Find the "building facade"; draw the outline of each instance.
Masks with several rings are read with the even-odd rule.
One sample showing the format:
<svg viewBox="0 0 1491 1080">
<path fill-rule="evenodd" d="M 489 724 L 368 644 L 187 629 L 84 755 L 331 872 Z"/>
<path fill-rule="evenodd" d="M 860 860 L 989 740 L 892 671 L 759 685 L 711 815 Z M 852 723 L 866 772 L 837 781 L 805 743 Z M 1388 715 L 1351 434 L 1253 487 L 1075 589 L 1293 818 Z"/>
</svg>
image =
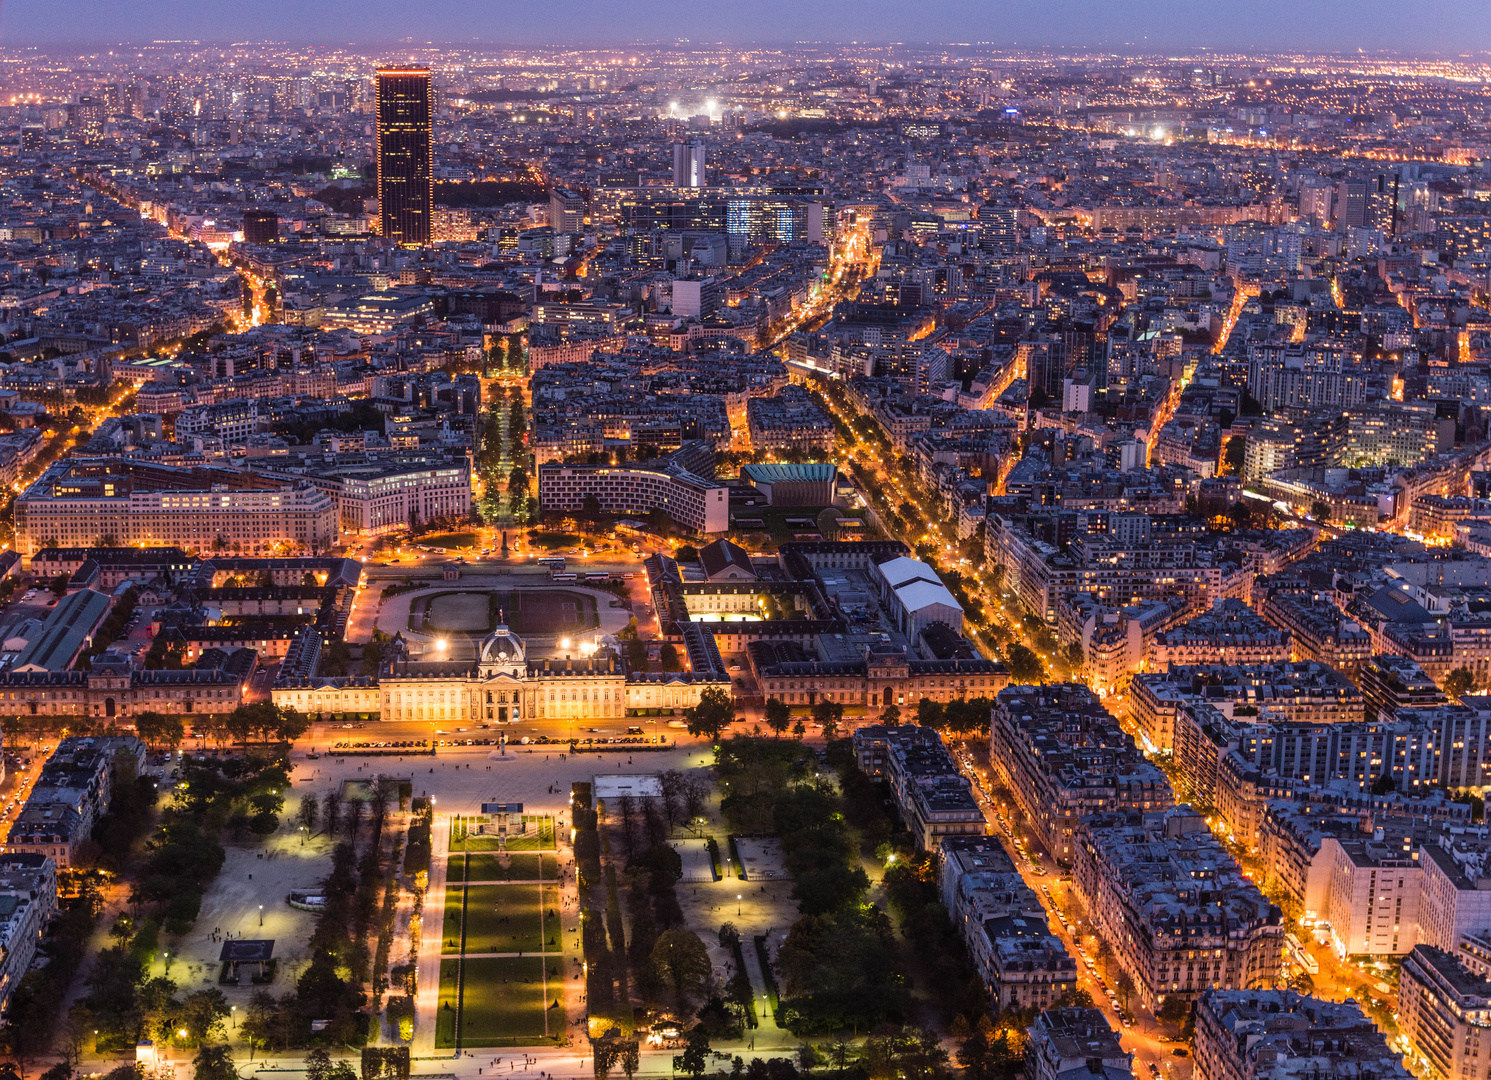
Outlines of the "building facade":
<svg viewBox="0 0 1491 1080">
<path fill-rule="evenodd" d="M 379 68 L 376 77 L 378 191 L 381 235 L 401 245 L 424 246 L 431 242 L 434 198 L 433 131 L 434 96 L 431 72 L 420 67 Z"/>
</svg>

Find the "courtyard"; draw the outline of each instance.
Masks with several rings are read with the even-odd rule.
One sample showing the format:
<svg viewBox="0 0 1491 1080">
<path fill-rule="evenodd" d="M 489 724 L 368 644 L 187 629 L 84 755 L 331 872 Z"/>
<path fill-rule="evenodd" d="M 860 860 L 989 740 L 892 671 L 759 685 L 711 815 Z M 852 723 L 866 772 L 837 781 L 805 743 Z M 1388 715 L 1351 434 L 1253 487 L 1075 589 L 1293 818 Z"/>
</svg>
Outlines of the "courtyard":
<svg viewBox="0 0 1491 1080">
<path fill-rule="evenodd" d="M 461 660 L 474 659 L 480 641 L 500 623 L 508 626 L 531 647 L 542 653 L 563 649 L 572 638 L 577 650 L 581 639 L 592 640 L 614 634 L 626 626 L 632 614 L 614 594 L 593 588 L 542 585 L 544 579 L 531 574 L 464 578 L 457 586 L 432 582 L 429 587 L 370 600 L 378 607 L 372 621 L 384 634 L 401 634 L 411 643 L 414 654 Z"/>
</svg>

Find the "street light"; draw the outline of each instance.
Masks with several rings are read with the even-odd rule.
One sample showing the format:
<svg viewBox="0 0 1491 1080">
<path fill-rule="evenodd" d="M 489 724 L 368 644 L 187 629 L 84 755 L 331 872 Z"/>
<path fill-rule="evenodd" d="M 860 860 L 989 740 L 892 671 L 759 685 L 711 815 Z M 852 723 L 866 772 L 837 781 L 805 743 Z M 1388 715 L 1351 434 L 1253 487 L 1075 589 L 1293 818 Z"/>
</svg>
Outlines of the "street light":
<svg viewBox="0 0 1491 1080">
<path fill-rule="evenodd" d="M 259 926 L 262 927 L 263 925 L 263 906 L 261 903 L 259 906 Z"/>
<path fill-rule="evenodd" d="M 740 917 L 741 915 L 741 907 L 742 895 L 738 893 L 737 898 L 738 905 L 737 912 L 737 916 Z"/>
</svg>

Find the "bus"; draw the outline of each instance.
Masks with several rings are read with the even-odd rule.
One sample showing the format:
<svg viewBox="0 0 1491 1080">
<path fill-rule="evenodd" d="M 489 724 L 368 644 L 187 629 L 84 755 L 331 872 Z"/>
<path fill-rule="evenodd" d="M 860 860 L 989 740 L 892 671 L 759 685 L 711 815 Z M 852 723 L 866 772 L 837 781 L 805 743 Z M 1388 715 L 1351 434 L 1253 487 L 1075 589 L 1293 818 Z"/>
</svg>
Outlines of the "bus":
<svg viewBox="0 0 1491 1080">
<path fill-rule="evenodd" d="M 1319 964 L 1307 951 L 1297 937 L 1292 933 L 1286 933 L 1285 942 L 1292 959 L 1306 972 L 1313 975 L 1319 972 Z"/>
<path fill-rule="evenodd" d="M 578 582 L 578 574 L 571 572 L 567 573 L 555 572 L 551 571 L 551 582 L 558 584 L 569 584 Z"/>
<path fill-rule="evenodd" d="M 547 556 L 542 557 L 537 560 L 539 566 L 547 568 L 552 572 L 564 572 L 566 565 L 566 559 L 562 556 Z"/>
</svg>

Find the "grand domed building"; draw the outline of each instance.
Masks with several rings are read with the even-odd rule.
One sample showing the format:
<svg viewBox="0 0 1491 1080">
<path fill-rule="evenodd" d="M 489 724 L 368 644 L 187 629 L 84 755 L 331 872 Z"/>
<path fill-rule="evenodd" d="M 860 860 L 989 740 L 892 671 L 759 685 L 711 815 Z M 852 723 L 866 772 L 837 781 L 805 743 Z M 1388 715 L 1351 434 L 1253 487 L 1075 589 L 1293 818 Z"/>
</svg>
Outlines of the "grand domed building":
<svg viewBox="0 0 1491 1080">
<path fill-rule="evenodd" d="M 696 704 L 705 685 L 730 685 L 711 640 L 707 642 L 715 662 L 695 666 L 695 670 L 661 675 L 644 672 L 628 673 L 625 663 L 607 648 L 587 657 L 530 659 L 524 640 L 501 624 L 480 642 L 475 661 L 409 659 L 403 641 L 396 637 L 378 681 L 382 720 L 509 722 L 524 720 L 617 719 L 630 715 L 676 712 Z"/>
</svg>

